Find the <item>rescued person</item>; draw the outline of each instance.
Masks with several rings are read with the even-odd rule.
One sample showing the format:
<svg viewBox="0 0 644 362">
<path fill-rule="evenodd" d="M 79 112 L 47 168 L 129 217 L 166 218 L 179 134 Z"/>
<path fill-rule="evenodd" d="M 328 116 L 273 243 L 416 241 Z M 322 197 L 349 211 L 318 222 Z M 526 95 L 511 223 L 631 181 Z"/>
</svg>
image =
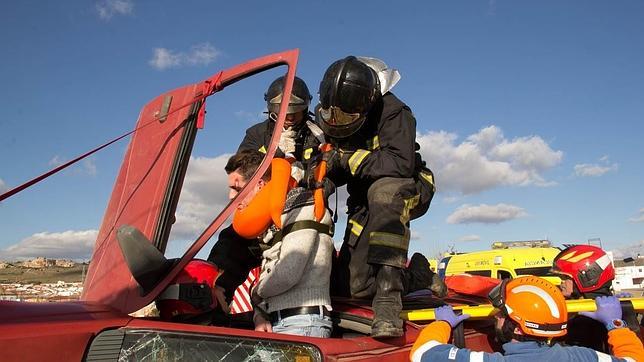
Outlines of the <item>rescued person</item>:
<svg viewBox="0 0 644 362">
<path fill-rule="evenodd" d="M 273 160 L 271 166 L 271 178 L 261 191 L 246 198 L 251 200 L 236 212 L 233 225 L 237 233 L 245 237 L 261 237 L 264 250 L 261 272 L 257 285 L 251 291 L 255 309 L 255 329 L 261 331 L 319 337 L 330 337 L 332 329 L 330 317 L 331 302 L 329 289 L 332 258 L 334 251 L 332 236 L 333 224 L 330 213 L 327 208 L 320 220 L 316 219 L 313 191 L 297 186 L 297 180 L 291 179 L 291 167 L 288 161 L 279 158 Z M 257 151 L 246 150 L 239 153 L 240 158 L 256 159 Z M 282 204 L 277 203 L 279 207 L 274 207 L 273 199 L 283 197 Z"/>
</svg>

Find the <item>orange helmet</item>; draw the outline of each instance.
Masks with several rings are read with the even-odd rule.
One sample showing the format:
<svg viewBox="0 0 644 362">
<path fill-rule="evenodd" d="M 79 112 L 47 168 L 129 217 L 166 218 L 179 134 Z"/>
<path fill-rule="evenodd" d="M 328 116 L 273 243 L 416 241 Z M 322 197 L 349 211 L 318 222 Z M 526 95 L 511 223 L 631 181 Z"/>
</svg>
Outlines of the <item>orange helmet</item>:
<svg viewBox="0 0 644 362">
<path fill-rule="evenodd" d="M 504 311 L 506 315 L 518 325 L 524 334 L 533 336 L 549 338 L 562 336 L 567 333 L 567 322 L 568 318 L 565 298 L 557 287 L 545 279 L 533 276 L 524 276 L 509 280 L 505 280 L 490 292 L 489 297 L 495 307 Z"/>
<path fill-rule="evenodd" d="M 552 272 L 567 276 L 573 280 L 575 285 L 579 291 L 583 293 L 592 292 L 599 289 L 607 283 L 615 278 L 615 272 L 611 260 L 604 250 L 598 247 L 590 245 L 574 245 L 560 252 L 555 258 L 553 264 Z"/>
</svg>

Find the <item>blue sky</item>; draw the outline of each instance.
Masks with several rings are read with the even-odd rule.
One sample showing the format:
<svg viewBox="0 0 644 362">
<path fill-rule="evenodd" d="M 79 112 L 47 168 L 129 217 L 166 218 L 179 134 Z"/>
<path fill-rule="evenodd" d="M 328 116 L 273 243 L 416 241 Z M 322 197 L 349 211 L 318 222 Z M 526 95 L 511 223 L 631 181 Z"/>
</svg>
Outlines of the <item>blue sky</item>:
<svg viewBox="0 0 644 362">
<path fill-rule="evenodd" d="M 644 252 L 644 144 L 644 3 L 636 1 L 465 1 L 281 2 L 134 1 L 120 0 L 43 2 L 5 0 L 0 13 L 0 100 L 0 190 L 11 188 L 132 128 L 142 106 L 162 92 L 204 79 L 222 69 L 262 55 L 293 48 L 301 49 L 298 73 L 315 93 L 324 70 L 331 62 L 350 54 L 378 57 L 400 71 L 402 78 L 393 91 L 414 110 L 422 154 L 436 173 L 439 190 L 427 215 L 413 222 L 412 250 L 432 255 L 453 246 L 460 251 L 487 249 L 493 240 L 549 239 L 558 245 L 600 238 L 605 248 L 630 253 Z M 0 204 L 0 260 L 36 256 L 88 258 L 128 141 L 124 141 Z M 199 135 L 178 213 L 169 253 L 178 253 L 226 200 L 224 161 L 235 150 L 244 130 L 262 117 L 264 89 L 281 72 L 275 71 L 251 79 L 208 100 L 206 127 Z"/>
</svg>

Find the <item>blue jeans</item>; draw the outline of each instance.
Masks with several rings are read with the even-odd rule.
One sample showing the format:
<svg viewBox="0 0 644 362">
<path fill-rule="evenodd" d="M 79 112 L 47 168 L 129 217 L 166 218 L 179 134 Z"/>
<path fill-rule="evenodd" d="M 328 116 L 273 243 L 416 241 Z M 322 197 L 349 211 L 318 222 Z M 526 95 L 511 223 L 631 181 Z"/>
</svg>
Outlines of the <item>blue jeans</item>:
<svg viewBox="0 0 644 362">
<path fill-rule="evenodd" d="M 296 315 L 281 319 L 272 324 L 272 329 L 274 333 L 279 333 L 314 337 L 329 338 L 331 335 L 332 327 L 332 323 L 330 318 L 326 316 L 323 317 L 318 314 L 305 314 L 301 315 Z"/>
</svg>

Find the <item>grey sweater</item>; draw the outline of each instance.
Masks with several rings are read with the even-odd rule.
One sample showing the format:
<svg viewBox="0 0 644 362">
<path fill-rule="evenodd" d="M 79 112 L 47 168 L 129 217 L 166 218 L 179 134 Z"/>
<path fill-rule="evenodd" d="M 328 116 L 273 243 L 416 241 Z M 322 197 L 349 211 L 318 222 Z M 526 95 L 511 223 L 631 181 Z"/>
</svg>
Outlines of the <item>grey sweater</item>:
<svg viewBox="0 0 644 362">
<path fill-rule="evenodd" d="M 263 253 L 262 269 L 258 283 L 252 292 L 262 299 L 260 307 L 268 313 L 284 309 L 305 306 L 330 305 L 330 276 L 334 247 L 332 237 L 313 229 L 302 229 L 292 231 L 284 236 L 282 241 L 278 242 Z M 284 227 L 302 220 L 314 220 L 314 209 L 312 192 L 302 188 L 295 188 L 288 193 L 284 211 L 281 218 Z M 327 225 L 333 225 L 330 213 L 327 209 L 320 223 Z"/>
</svg>

